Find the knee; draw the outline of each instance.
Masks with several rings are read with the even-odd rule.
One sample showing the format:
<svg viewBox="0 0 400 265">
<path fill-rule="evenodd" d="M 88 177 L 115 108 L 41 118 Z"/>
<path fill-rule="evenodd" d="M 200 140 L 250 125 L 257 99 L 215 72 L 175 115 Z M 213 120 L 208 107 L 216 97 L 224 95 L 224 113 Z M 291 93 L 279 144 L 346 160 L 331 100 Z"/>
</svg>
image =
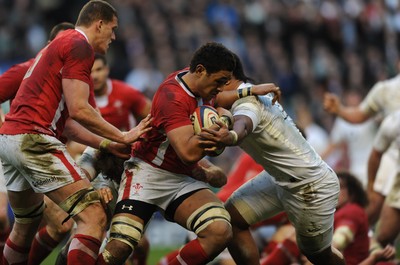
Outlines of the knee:
<svg viewBox="0 0 400 265">
<path fill-rule="evenodd" d="M 48 230 L 51 230 L 56 234 L 61 237 L 69 233 L 72 229 L 74 223 L 75 222 L 71 219 L 63 223 L 59 222 L 52 222 L 47 224 L 48 226 Z"/>
<path fill-rule="evenodd" d="M 107 218 L 104 210 L 100 203 L 93 203 L 85 208 L 82 212 L 75 216 L 74 220 L 76 221 L 78 225 L 83 224 L 93 226 L 97 226 L 104 230 L 106 226 Z"/>
<path fill-rule="evenodd" d="M 99 225 L 103 230 L 106 226 L 106 216 L 105 211 L 103 207 L 100 202 L 100 194 L 91 187 L 89 187 L 79 190 L 72 194 L 59 204 L 60 208 L 69 214 L 69 217 L 64 220 L 64 222 L 72 216 L 79 226 L 90 226 L 92 229 L 94 225 L 96 230 Z"/>
<path fill-rule="evenodd" d="M 218 221 L 210 224 L 207 227 L 204 231 L 204 233 L 199 234 L 199 237 L 207 237 L 212 238 L 216 245 L 226 245 L 232 238 L 232 229 L 229 223 L 224 221 Z"/>
<path fill-rule="evenodd" d="M 382 246 L 387 246 L 385 245 L 389 244 L 393 243 L 391 239 L 390 234 L 389 234 L 384 231 L 379 231 L 379 232 L 376 236 L 376 241 Z"/>
</svg>

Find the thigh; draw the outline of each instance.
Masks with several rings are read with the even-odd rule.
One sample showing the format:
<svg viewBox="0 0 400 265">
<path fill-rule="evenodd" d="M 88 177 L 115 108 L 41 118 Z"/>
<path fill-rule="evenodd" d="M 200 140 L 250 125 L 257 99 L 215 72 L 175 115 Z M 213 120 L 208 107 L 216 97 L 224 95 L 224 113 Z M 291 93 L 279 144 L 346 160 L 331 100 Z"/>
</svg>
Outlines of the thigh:
<svg viewBox="0 0 400 265">
<path fill-rule="evenodd" d="M 397 172 L 397 174 L 395 174 L 395 180 L 392 186 L 391 190 L 387 195 L 385 202 L 385 204 L 386 204 L 394 208 L 400 209 L 400 172 Z"/>
<path fill-rule="evenodd" d="M 8 197 L 10 205 L 13 208 L 31 208 L 31 207 L 39 205 L 44 199 L 43 198 L 43 194 L 37 193 L 35 192 L 31 189 L 26 189 L 28 190 L 20 191 L 21 192 L 8 191 Z"/>
<path fill-rule="evenodd" d="M 213 202 L 218 203 L 222 205 L 222 203 L 211 190 L 207 189 L 203 189 L 198 191 L 197 191 L 184 200 L 177 208 L 174 215 L 174 221 L 181 225 L 181 226 L 186 227 L 186 222 L 191 215 L 197 210 L 205 204 Z"/>
<path fill-rule="evenodd" d="M 43 217 L 46 223 L 50 225 L 55 227 L 60 226 L 61 228 L 63 220 L 69 215 L 64 211 L 59 206 L 46 196 L 45 195 L 44 201 L 45 199 L 46 206 Z"/>
<path fill-rule="evenodd" d="M 282 199 L 285 205 L 285 209 L 291 222 L 295 228 L 299 247 L 306 253 L 315 253 L 323 250 L 331 244 L 333 229 L 334 215 L 337 203 L 339 190 L 339 184 L 337 176 L 333 172 L 329 172 L 317 182 L 309 183 L 303 186 L 299 190 L 293 191 L 286 191 Z"/>
<path fill-rule="evenodd" d="M 390 206 L 386 203 L 385 203 L 382 209 L 380 217 L 380 220 L 378 224 L 377 233 L 377 238 L 380 243 L 385 245 L 389 243 L 393 244 L 393 243 L 400 231 L 400 210 Z"/>
<path fill-rule="evenodd" d="M 272 178 L 266 171 L 262 171 L 259 175 L 248 181 L 232 194 L 226 203 L 228 208 L 233 206 L 237 211 L 245 220 L 247 224 L 252 225 L 258 222 L 274 216 L 280 212 L 282 212 L 284 208 L 281 200 L 280 201 L 281 188 L 276 184 Z"/>
</svg>

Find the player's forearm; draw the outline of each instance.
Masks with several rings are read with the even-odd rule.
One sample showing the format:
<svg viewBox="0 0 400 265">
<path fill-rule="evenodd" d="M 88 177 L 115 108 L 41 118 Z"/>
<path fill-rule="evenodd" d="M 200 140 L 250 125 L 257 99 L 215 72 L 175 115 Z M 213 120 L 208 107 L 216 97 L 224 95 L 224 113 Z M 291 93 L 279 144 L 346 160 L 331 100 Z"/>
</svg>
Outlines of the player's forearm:
<svg viewBox="0 0 400 265">
<path fill-rule="evenodd" d="M 106 121 L 94 108 L 87 104 L 86 108 L 82 108 L 78 111 L 73 112 L 75 113 L 70 114 L 71 118 L 80 124 L 88 130 L 95 134 L 119 143 L 125 143 L 124 138 L 124 134 L 117 128 Z"/>
<path fill-rule="evenodd" d="M 236 90 L 233 90 L 229 91 L 225 91 L 217 95 L 216 104 L 220 107 L 227 108 L 225 109 L 230 109 L 233 103 L 239 98 L 237 93 Z"/>
<path fill-rule="evenodd" d="M 337 113 L 336 114 L 343 119 L 351 123 L 361 123 L 369 119 L 369 115 L 364 112 L 358 107 L 347 107 L 343 106 L 339 108 Z"/>
<path fill-rule="evenodd" d="M 237 145 L 248 135 L 252 132 L 252 124 L 250 118 L 243 116 L 237 116 L 233 117 L 235 118 L 233 129 L 233 131 L 235 131 L 237 135 L 237 139 L 233 139 L 234 144 L 231 145 Z"/>
<path fill-rule="evenodd" d="M 104 138 L 95 134 L 91 132 L 74 120 L 70 119 L 68 119 L 66 123 L 65 129 L 63 135 L 69 139 L 70 140 L 89 146 L 98 149 L 101 142 Z"/>
<path fill-rule="evenodd" d="M 368 191 L 372 191 L 373 190 L 373 186 L 376 176 L 380 163 L 382 154 L 373 149 L 371 152 L 368 162 L 368 166 L 367 170 L 368 176 Z"/>
</svg>

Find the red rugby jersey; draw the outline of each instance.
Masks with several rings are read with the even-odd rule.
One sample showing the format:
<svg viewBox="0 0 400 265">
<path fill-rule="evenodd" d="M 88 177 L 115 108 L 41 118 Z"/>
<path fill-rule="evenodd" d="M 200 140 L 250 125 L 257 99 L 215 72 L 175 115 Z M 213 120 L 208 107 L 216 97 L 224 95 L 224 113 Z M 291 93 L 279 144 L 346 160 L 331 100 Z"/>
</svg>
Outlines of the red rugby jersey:
<svg viewBox="0 0 400 265">
<path fill-rule="evenodd" d="M 88 84 L 92 90 L 93 86 L 90 76 L 91 70 L 94 60 L 94 51 L 83 34 L 76 30 L 66 30 L 39 52 L 30 68 L 26 73 L 16 96 L 11 105 L 10 113 L 6 117 L 6 121 L 0 129 L 0 133 L 5 134 L 40 133 L 51 135 L 60 138 L 64 128 L 66 120 L 69 116 L 64 97 L 62 87 L 62 79 L 76 79 L 84 82 Z M 90 101 L 94 105 L 93 91 L 90 92 Z"/>
</svg>

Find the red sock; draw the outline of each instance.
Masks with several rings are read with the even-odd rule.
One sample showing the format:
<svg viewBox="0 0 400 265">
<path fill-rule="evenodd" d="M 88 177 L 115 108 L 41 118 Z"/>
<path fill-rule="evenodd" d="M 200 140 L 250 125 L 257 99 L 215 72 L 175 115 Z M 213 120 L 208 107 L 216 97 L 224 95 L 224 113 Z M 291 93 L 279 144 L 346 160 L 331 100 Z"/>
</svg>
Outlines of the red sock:
<svg viewBox="0 0 400 265">
<path fill-rule="evenodd" d="M 31 250 L 29 256 L 29 260 L 28 264 L 32 265 L 36 265 L 41 263 L 50 253 L 58 244 L 59 242 L 55 240 L 49 235 L 45 226 L 36 233 L 35 237 L 31 246 Z"/>
<path fill-rule="evenodd" d="M 31 248 L 17 246 L 16 244 L 15 244 L 8 238 L 5 245 L 4 250 L 4 255 L 1 262 L 2 265 L 7 265 L 11 264 L 16 265 L 24 265 L 28 264 L 28 260 L 29 250 Z"/>
<path fill-rule="evenodd" d="M 179 254 L 180 250 L 178 249 L 176 250 L 175 250 L 167 254 L 166 256 L 162 257 L 157 265 L 167 265 Z"/>
<path fill-rule="evenodd" d="M 277 244 L 275 248 L 266 258 L 262 259 L 260 264 L 263 265 L 285 265 L 290 264 L 294 261 L 292 260 L 298 259 L 300 252 L 296 244 L 292 241 L 288 239 L 285 239 L 281 244 Z"/>
<path fill-rule="evenodd" d="M 80 264 L 85 265 L 92 265 L 96 264 L 96 261 L 98 257 L 98 254 L 101 243 L 99 240 L 88 235 L 76 234 L 71 241 L 68 253 L 68 265 L 76 265 Z"/>
<path fill-rule="evenodd" d="M 197 239 L 195 239 L 186 244 L 179 252 L 177 256 L 169 263 L 167 264 L 172 265 L 180 265 L 184 264 L 197 265 L 206 264 L 209 260 L 209 258 L 205 252 Z"/>
<path fill-rule="evenodd" d="M 2 260 L 3 256 L 4 247 L 6 243 L 6 241 L 11 230 L 10 228 L 9 228 L 4 231 L 0 233 L 0 261 Z"/>
</svg>

